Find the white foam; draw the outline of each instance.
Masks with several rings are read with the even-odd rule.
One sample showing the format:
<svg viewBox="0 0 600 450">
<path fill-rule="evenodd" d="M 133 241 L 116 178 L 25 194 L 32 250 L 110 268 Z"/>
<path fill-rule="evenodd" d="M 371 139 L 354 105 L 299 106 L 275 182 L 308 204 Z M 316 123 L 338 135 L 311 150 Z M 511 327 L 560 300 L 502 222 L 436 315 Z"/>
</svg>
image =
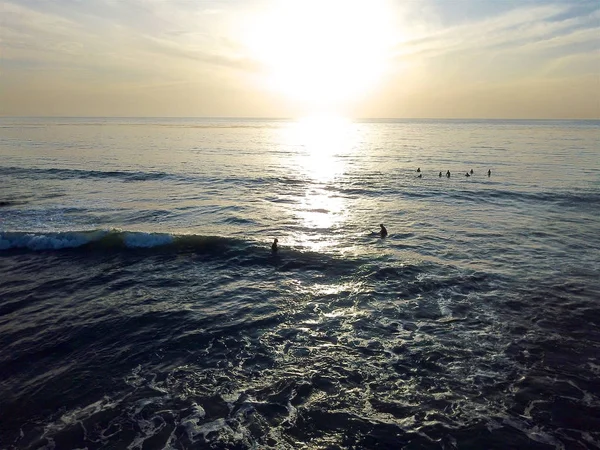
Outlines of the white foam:
<svg viewBox="0 0 600 450">
<path fill-rule="evenodd" d="M 206 439 L 207 434 L 214 432 L 219 432 L 222 430 L 233 432 L 232 430 L 224 418 L 219 418 L 213 421 L 199 425 L 198 422 L 200 418 L 194 415 L 181 423 L 181 424 L 185 429 L 190 441 L 195 442 L 198 435 L 202 435 Z"/>
<path fill-rule="evenodd" d="M 518 420 L 509 418 L 506 418 L 502 421 L 506 424 L 522 432 L 528 437 L 532 440 L 541 443 L 554 446 L 555 450 L 566 450 L 563 444 L 545 431 L 542 427 L 536 426 L 531 426 Z"/>
<path fill-rule="evenodd" d="M 15 249 L 28 249 L 36 251 L 43 250 L 56 250 L 70 248 L 76 248 L 101 239 L 108 234 L 112 233 L 116 234 L 118 239 L 122 240 L 124 245 L 131 248 L 149 248 L 171 244 L 174 240 L 173 236 L 169 234 L 146 233 L 144 232 L 122 232 L 118 230 L 99 230 L 95 231 L 72 231 L 45 233 L 11 232 L 0 232 L 0 250 Z"/>
<path fill-rule="evenodd" d="M 82 233 L 68 233 L 42 234 L 29 233 L 25 234 L 17 233 L 4 233 L 0 234 L 0 249 L 27 248 L 33 250 L 44 250 L 70 248 L 78 247 L 86 244 L 92 240 L 92 235 L 86 235 Z"/>
</svg>

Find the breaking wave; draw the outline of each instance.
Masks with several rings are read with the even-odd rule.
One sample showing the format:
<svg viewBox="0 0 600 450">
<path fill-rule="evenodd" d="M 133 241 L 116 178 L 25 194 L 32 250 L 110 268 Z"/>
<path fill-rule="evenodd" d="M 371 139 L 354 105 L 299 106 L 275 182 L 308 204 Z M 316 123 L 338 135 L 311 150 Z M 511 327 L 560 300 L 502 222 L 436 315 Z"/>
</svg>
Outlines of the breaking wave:
<svg viewBox="0 0 600 450">
<path fill-rule="evenodd" d="M 242 241 L 233 239 L 212 236 L 186 235 L 181 235 L 166 233 L 152 233 L 135 231 L 114 230 L 95 230 L 56 232 L 30 232 L 14 231 L 0 232 L 0 250 L 23 249 L 34 251 L 56 250 L 80 248 L 111 249 L 146 249 L 162 247 L 181 249 L 192 249 L 201 250 L 210 247 L 223 247 L 240 245 Z"/>
</svg>

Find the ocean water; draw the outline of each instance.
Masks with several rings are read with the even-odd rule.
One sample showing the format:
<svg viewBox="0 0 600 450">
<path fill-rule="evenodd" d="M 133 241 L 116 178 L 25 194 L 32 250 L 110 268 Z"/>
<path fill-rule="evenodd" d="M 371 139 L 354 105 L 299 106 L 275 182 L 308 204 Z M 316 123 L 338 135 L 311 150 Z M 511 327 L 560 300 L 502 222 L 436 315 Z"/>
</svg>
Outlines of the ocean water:
<svg viewBox="0 0 600 450">
<path fill-rule="evenodd" d="M 71 119 L 1 118 L 0 123 L 0 449 L 195 449 L 600 449 L 600 121 L 387 121 L 204 119 Z M 390 233 L 384 240 L 376 233 L 383 222 Z M 279 252 L 271 253 L 272 239 L 279 240 Z"/>
</svg>

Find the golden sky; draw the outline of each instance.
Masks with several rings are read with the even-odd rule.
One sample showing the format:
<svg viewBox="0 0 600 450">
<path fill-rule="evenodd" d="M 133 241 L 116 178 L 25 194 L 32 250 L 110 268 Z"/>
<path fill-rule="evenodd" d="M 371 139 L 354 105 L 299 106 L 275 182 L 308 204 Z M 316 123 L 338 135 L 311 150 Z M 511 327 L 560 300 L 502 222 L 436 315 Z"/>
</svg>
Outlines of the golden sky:
<svg viewBox="0 0 600 450">
<path fill-rule="evenodd" d="M 294 117 L 320 113 L 331 113 L 363 118 L 600 118 L 600 3 L 596 1 L 481 0 L 153 0 L 0 0 L 0 116 L 147 116 Z"/>
</svg>

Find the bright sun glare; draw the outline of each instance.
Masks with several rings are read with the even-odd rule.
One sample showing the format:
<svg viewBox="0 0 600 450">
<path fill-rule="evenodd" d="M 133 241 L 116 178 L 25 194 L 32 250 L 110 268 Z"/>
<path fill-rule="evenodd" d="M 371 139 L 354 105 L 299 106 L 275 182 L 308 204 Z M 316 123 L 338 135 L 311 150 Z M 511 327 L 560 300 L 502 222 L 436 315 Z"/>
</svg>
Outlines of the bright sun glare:
<svg viewBox="0 0 600 450">
<path fill-rule="evenodd" d="M 286 148 L 294 149 L 295 156 L 287 160 L 298 174 L 312 181 L 306 185 L 306 190 L 301 199 L 296 215 L 307 229 L 328 229 L 335 228 L 345 221 L 348 213 L 346 205 L 347 199 L 329 190 L 328 186 L 346 170 L 346 165 L 356 148 L 355 142 L 357 130 L 353 123 L 349 120 L 334 116 L 321 115 L 309 117 L 289 123 L 281 129 L 283 141 Z M 294 240 L 296 244 L 318 251 L 324 248 L 338 244 L 330 234 L 299 233 Z"/>
<path fill-rule="evenodd" d="M 387 0 L 288 0 L 277 2 L 253 21 L 245 40 L 255 58 L 260 61 L 266 72 L 265 82 L 268 88 L 280 93 L 297 102 L 314 110 L 334 109 L 357 99 L 372 89 L 385 70 L 388 57 L 393 42 L 392 9 Z"/>
<path fill-rule="evenodd" d="M 298 149 L 295 164 L 304 170 L 307 175 L 317 181 L 328 182 L 343 171 L 343 161 L 340 157 L 351 153 L 353 149 L 352 134 L 353 127 L 351 122 L 344 118 L 333 116 L 312 116 L 293 122 L 287 127 L 283 129 L 285 142 L 289 145 Z"/>
</svg>

